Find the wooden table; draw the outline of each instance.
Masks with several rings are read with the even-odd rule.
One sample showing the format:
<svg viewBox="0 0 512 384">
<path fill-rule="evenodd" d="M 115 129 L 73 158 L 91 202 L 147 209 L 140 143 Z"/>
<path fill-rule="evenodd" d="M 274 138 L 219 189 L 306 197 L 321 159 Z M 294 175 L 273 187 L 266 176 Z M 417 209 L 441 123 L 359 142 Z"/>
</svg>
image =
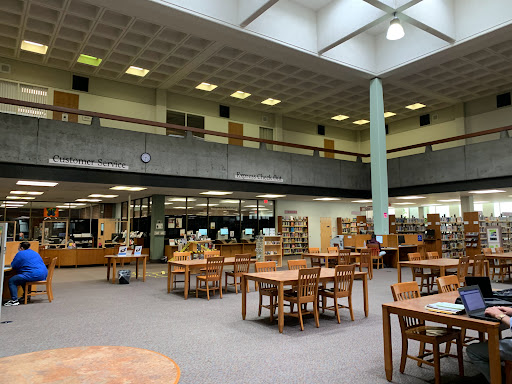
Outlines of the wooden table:
<svg viewBox="0 0 512 384">
<path fill-rule="evenodd" d="M 485 254 L 485 257 L 488 259 L 499 259 L 512 260 L 512 252 L 506 252 L 504 253 L 499 253 L 489 254 Z"/>
<path fill-rule="evenodd" d="M 195 259 L 191 260 L 178 261 L 168 260 L 168 271 L 167 288 L 167 292 L 170 293 L 172 289 L 172 266 L 180 267 L 185 269 L 185 280 L 184 299 L 187 300 L 190 287 L 190 281 L 189 277 L 191 272 L 199 270 L 206 267 L 207 259 Z M 235 257 L 225 257 L 224 260 L 224 266 L 230 266 L 234 265 L 235 261 Z M 251 263 L 255 263 L 257 259 L 251 259 Z"/>
<path fill-rule="evenodd" d="M 246 303 L 247 289 L 246 289 L 249 279 L 259 283 L 268 283 L 277 286 L 278 290 L 278 324 L 279 332 L 282 333 L 284 326 L 284 307 L 283 303 L 284 291 L 284 286 L 289 285 L 298 285 L 298 270 L 285 270 L 281 271 L 271 272 L 247 273 L 242 275 L 242 317 L 245 321 L 246 315 Z M 367 273 L 355 271 L 354 278 L 363 280 L 363 288 L 364 308 L 365 316 L 368 317 L 369 311 Z M 320 282 L 325 283 L 330 281 L 334 281 L 335 273 L 335 269 L 331 268 L 321 268 L 320 278 Z"/>
<path fill-rule="evenodd" d="M 398 282 L 401 283 L 401 267 L 406 266 L 404 267 L 426 268 L 440 269 L 440 276 L 445 276 L 447 269 L 453 269 L 458 267 L 459 261 L 458 259 L 441 258 L 439 259 L 424 260 L 414 261 L 399 261 L 397 269 L 398 277 Z"/>
<path fill-rule="evenodd" d="M 333 259 L 337 260 L 338 256 L 338 253 L 303 253 L 301 256 L 302 259 L 308 258 L 311 259 L 324 259 L 325 265 L 328 265 L 328 261 L 329 259 Z M 360 256 L 360 252 L 351 252 L 350 255 L 350 259 L 354 258 L 354 259 Z"/>
<path fill-rule="evenodd" d="M 391 332 L 390 315 L 395 314 L 399 316 L 408 316 L 431 322 L 445 324 L 451 327 L 457 327 L 475 330 L 479 332 L 484 332 L 488 334 L 488 345 L 490 366 L 491 384 L 501 384 L 501 366 L 499 350 L 499 338 L 500 322 L 480 320 L 471 318 L 466 315 L 451 315 L 433 312 L 426 310 L 425 305 L 437 302 L 448 302 L 453 303 L 459 295 L 458 292 L 448 292 L 404 301 L 382 304 L 384 344 L 384 356 L 386 377 L 388 381 L 392 381 L 393 370 Z"/>
<path fill-rule="evenodd" d="M 152 351 L 138 348 L 117 346 L 87 346 L 40 351 L 7 357 L 0 359 L 1 382 L 17 384 L 53 383 L 96 384 L 138 383 L 173 384 L 178 383 L 180 376 L 180 370 L 177 364 L 165 355 Z"/>
<path fill-rule="evenodd" d="M 147 281 L 146 280 L 146 268 L 147 258 L 150 256 L 147 254 L 143 254 L 139 255 L 126 255 L 122 256 L 118 255 L 110 255 L 104 256 L 107 260 L 107 282 L 110 278 L 110 266 L 112 263 L 113 273 L 112 284 L 115 284 L 116 279 L 116 264 L 118 260 L 124 264 L 124 260 L 135 258 L 136 260 L 136 279 L 138 279 L 139 263 L 139 259 L 143 259 L 143 282 Z"/>
</svg>

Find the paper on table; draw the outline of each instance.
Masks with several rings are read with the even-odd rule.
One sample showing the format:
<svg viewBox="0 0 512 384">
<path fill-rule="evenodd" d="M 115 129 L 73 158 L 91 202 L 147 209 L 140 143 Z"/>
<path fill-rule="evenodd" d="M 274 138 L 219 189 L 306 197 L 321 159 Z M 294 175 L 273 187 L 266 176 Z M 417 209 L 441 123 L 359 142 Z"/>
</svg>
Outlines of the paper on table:
<svg viewBox="0 0 512 384">
<path fill-rule="evenodd" d="M 464 310 L 464 306 L 460 304 L 457 304 L 445 302 L 438 302 L 430 304 L 429 304 L 424 308 L 430 309 L 444 311 L 448 313 L 452 313 L 454 314 L 462 312 Z"/>
</svg>

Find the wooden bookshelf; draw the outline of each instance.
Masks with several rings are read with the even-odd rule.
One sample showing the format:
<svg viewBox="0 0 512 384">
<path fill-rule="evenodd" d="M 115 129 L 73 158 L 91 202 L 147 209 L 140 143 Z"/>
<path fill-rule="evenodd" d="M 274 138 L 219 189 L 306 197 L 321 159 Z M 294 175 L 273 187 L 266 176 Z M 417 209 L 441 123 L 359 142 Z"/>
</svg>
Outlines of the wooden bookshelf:
<svg viewBox="0 0 512 384">
<path fill-rule="evenodd" d="M 389 234 L 396 234 L 396 220 L 395 215 L 389 215 Z"/>
<path fill-rule="evenodd" d="M 443 255 L 442 249 L 441 232 L 441 220 L 439 214 L 427 214 L 426 230 L 435 230 L 434 236 L 431 238 L 426 238 L 424 242 L 425 244 L 425 252 L 438 252 L 439 255 Z"/>
<path fill-rule="evenodd" d="M 443 257 L 457 258 L 465 256 L 465 236 L 463 219 L 459 217 L 445 217 L 441 217 L 440 225 Z"/>
<path fill-rule="evenodd" d="M 349 235 L 351 232 L 351 224 L 352 220 L 349 218 L 342 218 L 338 217 L 337 220 L 337 234 L 340 235 Z"/>
<path fill-rule="evenodd" d="M 265 261 L 276 261 L 278 267 L 282 267 L 283 249 L 283 241 L 281 236 L 264 236 L 263 243 L 263 255 Z"/>
<path fill-rule="evenodd" d="M 283 240 L 283 255 L 299 255 L 308 251 L 309 245 L 308 217 L 290 216 L 278 216 L 278 231 L 282 234 Z"/>
<path fill-rule="evenodd" d="M 465 242 L 465 255 L 471 257 L 475 255 L 481 254 L 480 229 L 480 225 L 479 216 L 478 212 L 464 212 L 463 217 L 464 230 Z"/>
<path fill-rule="evenodd" d="M 425 231 L 425 223 L 424 219 L 414 218 L 395 218 L 395 228 L 396 234 L 423 234 Z"/>
</svg>

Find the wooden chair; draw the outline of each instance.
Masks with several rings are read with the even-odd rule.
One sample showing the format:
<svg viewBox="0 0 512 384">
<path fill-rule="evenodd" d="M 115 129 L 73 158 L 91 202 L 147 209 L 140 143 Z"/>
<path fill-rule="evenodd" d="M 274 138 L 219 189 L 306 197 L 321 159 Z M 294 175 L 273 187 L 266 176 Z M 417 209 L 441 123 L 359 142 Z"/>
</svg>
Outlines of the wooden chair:
<svg viewBox="0 0 512 384">
<path fill-rule="evenodd" d="M 303 259 L 298 259 L 296 260 L 287 260 L 288 269 L 291 270 L 295 270 L 305 268 L 307 268 L 307 260 Z"/>
<path fill-rule="evenodd" d="M 319 258 L 311 258 L 311 263 L 312 267 L 322 267 L 325 265 L 322 262 L 323 259 Z M 313 248 L 309 248 L 309 253 L 320 253 L 320 249 L 315 247 Z"/>
<path fill-rule="evenodd" d="M 242 274 L 249 272 L 251 254 L 247 253 L 248 254 L 236 254 L 235 257 L 234 271 L 225 271 L 225 292 L 227 292 L 228 285 L 235 286 L 235 291 L 237 295 L 238 291 L 238 285 L 241 285 L 241 281 Z M 233 283 L 228 283 L 228 277 L 233 277 Z M 249 292 L 249 286 L 247 283 L 247 292 Z M 237 281 L 238 278 L 240 281 Z M 240 288 L 243 289 L 243 287 Z"/>
<path fill-rule="evenodd" d="M 440 277 L 440 269 L 438 268 L 431 268 L 430 270 L 433 277 L 431 281 L 431 289 L 433 289 L 434 280 Z M 436 250 L 431 252 L 426 252 L 426 259 L 431 260 L 441 259 L 441 257 Z"/>
<path fill-rule="evenodd" d="M 335 268 L 335 279 L 333 288 L 319 290 L 319 295 L 322 299 L 322 312 L 325 312 L 326 309 L 335 311 L 338 323 L 340 322 L 339 308 L 348 308 L 350 312 L 351 320 L 354 321 L 354 318 L 352 304 L 352 289 L 355 269 L 355 265 L 337 265 Z M 348 306 L 338 304 L 338 299 L 346 297 L 348 300 Z M 333 306 L 329 307 L 326 306 L 327 298 L 332 298 L 334 301 Z"/>
<path fill-rule="evenodd" d="M 498 269 L 498 273 L 501 278 L 502 272 L 499 268 L 496 259 L 485 257 L 488 261 L 489 265 L 489 274 L 491 279 L 494 280 L 496 273 L 496 269 Z M 490 248 L 482 248 L 482 254 L 485 256 L 492 255 L 492 249 Z M 503 279 L 502 277 L 502 281 L 503 283 Z"/>
<path fill-rule="evenodd" d="M 486 258 L 485 255 L 481 254 L 482 255 L 477 255 L 473 256 L 473 266 L 472 275 L 475 276 L 485 276 L 485 262 Z"/>
<path fill-rule="evenodd" d="M 378 244 L 367 244 L 367 248 L 372 250 L 373 252 L 372 258 L 372 262 L 377 262 L 376 265 L 376 269 L 380 269 L 383 268 L 383 256 L 380 255 L 380 245 Z"/>
<path fill-rule="evenodd" d="M 368 276 L 370 280 L 373 278 L 373 270 L 372 253 L 371 249 L 361 249 L 360 255 L 359 270 L 361 272 L 363 268 L 367 268 Z"/>
<path fill-rule="evenodd" d="M 273 322 L 275 309 L 277 306 L 278 291 L 276 286 L 271 284 L 262 282 L 258 284 L 259 286 L 259 299 L 258 316 L 261 316 L 261 309 L 266 308 L 270 310 L 270 322 Z M 272 261 L 268 261 L 266 262 L 255 262 L 255 272 L 276 272 L 276 263 Z M 270 301 L 269 305 L 263 305 L 263 296 L 269 296 Z"/>
<path fill-rule="evenodd" d="M 508 360 L 505 360 L 505 383 L 508 384 L 512 384 L 512 361 Z"/>
<path fill-rule="evenodd" d="M 296 291 L 289 291 L 285 293 L 284 300 L 290 302 L 290 312 L 285 312 L 285 315 L 297 317 L 299 318 L 301 331 L 304 331 L 303 320 L 303 315 L 313 313 L 314 315 L 316 326 L 318 329 L 319 325 L 318 300 L 318 289 L 320 273 L 320 268 L 316 267 L 317 268 L 303 268 L 298 271 L 298 285 Z M 303 309 L 303 305 L 306 306 L 309 302 L 313 303 L 313 312 Z M 294 304 L 297 304 L 298 312 L 293 312 L 293 308 Z"/>
<path fill-rule="evenodd" d="M 502 247 L 496 247 L 495 249 L 496 253 L 504 253 L 504 248 Z"/>
<path fill-rule="evenodd" d="M 222 254 L 220 254 L 220 250 L 212 250 L 210 251 L 204 251 L 204 258 L 206 259 L 210 257 L 218 257 Z"/>
<path fill-rule="evenodd" d="M 52 259 L 52 260 L 48 269 L 48 272 L 46 280 L 29 282 L 25 282 L 24 291 L 25 295 L 24 304 L 27 304 L 28 296 L 44 295 L 46 294 L 50 303 L 53 299 L 52 281 L 55 268 L 57 260 L 57 257 Z M 36 290 L 38 285 L 46 285 L 46 290 L 39 291 L 33 290 L 32 286 L 36 286 Z"/>
<path fill-rule="evenodd" d="M 489 263 L 489 269 L 490 279 L 495 280 L 496 270 L 498 270 L 498 277 L 501 281 L 503 283 L 506 275 L 508 275 L 509 279 L 511 278 L 511 265 L 504 259 L 500 259 L 486 258 Z M 492 248 L 483 248 L 482 251 L 484 255 L 492 255 Z M 504 251 L 503 247 L 496 248 L 496 253 L 503 253 Z"/>
<path fill-rule="evenodd" d="M 459 374 L 463 378 L 464 372 L 462 348 L 463 348 L 461 331 L 454 329 L 444 327 L 426 326 L 424 321 L 418 319 L 405 316 L 399 316 L 399 320 L 402 336 L 402 351 L 400 367 L 400 372 L 404 374 L 407 358 L 410 358 L 418 362 L 418 367 L 424 363 L 434 367 L 435 375 L 435 384 L 441 383 L 440 366 L 440 358 L 449 356 L 458 358 Z M 391 290 L 395 301 L 400 301 L 419 298 L 420 294 L 418 284 L 415 282 L 407 282 L 391 285 Z M 439 346 L 443 343 L 449 343 L 453 340 L 457 340 L 457 357 L 448 353 L 440 353 Z M 416 340 L 420 342 L 419 355 L 415 356 L 408 354 L 408 339 Z M 432 350 L 425 350 L 425 344 L 432 344 Z M 429 360 L 424 359 L 431 355 L 433 358 Z"/>
<path fill-rule="evenodd" d="M 309 249 L 308 247 L 308 253 L 320 253 L 320 249 L 315 247 L 312 248 L 311 246 Z"/>
<path fill-rule="evenodd" d="M 220 256 L 221 257 L 209 257 L 207 260 L 207 264 L 204 273 L 196 276 L 196 299 L 198 296 L 198 291 L 206 291 L 208 300 L 210 299 L 209 291 L 212 290 L 215 294 L 215 290 L 219 290 L 221 300 L 222 298 L 222 272 L 224 264 L 224 257 Z M 209 282 L 213 282 L 212 288 L 209 286 Z M 204 283 L 204 287 L 203 287 L 201 283 Z"/>
<path fill-rule="evenodd" d="M 435 276 L 433 275 L 431 271 L 427 273 L 424 268 L 417 268 L 411 267 L 412 276 L 414 281 L 419 277 L 420 279 L 420 291 L 425 287 L 427 288 L 427 291 L 429 294 L 434 283 L 430 280 L 433 280 Z M 408 253 L 408 261 L 421 261 L 421 253 Z M 423 282 L 426 280 L 426 283 Z"/>
<path fill-rule="evenodd" d="M 350 250 L 343 249 L 338 251 L 338 255 L 337 260 L 329 260 L 329 265 L 327 265 L 331 268 L 333 268 L 337 265 L 347 265 L 351 264 L 350 253 L 351 255 L 351 250 Z"/>
<path fill-rule="evenodd" d="M 191 252 L 177 252 L 177 251 L 173 253 L 173 257 L 174 261 L 180 261 L 191 260 Z M 185 268 L 181 267 L 173 266 L 173 278 L 172 285 L 173 283 L 173 288 L 176 288 L 177 279 L 176 279 L 178 275 L 185 274 Z"/>
<path fill-rule="evenodd" d="M 338 247 L 328 247 L 327 249 L 327 253 L 338 253 L 339 249 Z"/>
<path fill-rule="evenodd" d="M 457 267 L 457 276 L 459 280 L 459 285 L 461 286 L 465 285 L 465 278 L 468 274 L 469 262 L 469 257 L 462 257 L 460 258 L 459 259 L 459 263 Z"/>
</svg>

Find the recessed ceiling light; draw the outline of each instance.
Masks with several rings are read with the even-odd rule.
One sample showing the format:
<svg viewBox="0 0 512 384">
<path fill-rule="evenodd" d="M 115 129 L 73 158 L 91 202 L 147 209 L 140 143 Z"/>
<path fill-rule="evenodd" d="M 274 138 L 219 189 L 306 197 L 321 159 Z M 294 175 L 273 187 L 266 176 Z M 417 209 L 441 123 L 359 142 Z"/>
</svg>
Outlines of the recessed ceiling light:
<svg viewBox="0 0 512 384">
<path fill-rule="evenodd" d="M 336 201 L 341 199 L 339 198 L 328 197 L 325 197 L 321 198 L 315 198 L 312 200 L 319 201 Z"/>
<path fill-rule="evenodd" d="M 273 99 L 274 98 L 269 98 L 265 100 L 260 103 L 268 105 L 273 106 L 281 102 L 281 100 Z"/>
<path fill-rule="evenodd" d="M 279 198 L 286 197 L 286 195 L 274 194 L 266 194 L 262 195 L 259 195 L 255 197 L 262 198 L 270 198 L 268 199 Z"/>
<path fill-rule="evenodd" d="M 396 115 L 396 113 L 392 112 L 385 112 L 384 115 L 385 118 L 391 117 Z"/>
<path fill-rule="evenodd" d="M 15 195 L 33 195 L 35 196 L 44 194 L 44 192 L 28 191 L 10 191 L 10 194 Z"/>
<path fill-rule="evenodd" d="M 91 194 L 89 195 L 88 196 L 88 197 L 97 198 L 114 198 L 120 196 L 118 195 L 112 195 L 96 194 Z"/>
<path fill-rule="evenodd" d="M 51 187 L 58 185 L 58 183 L 54 182 L 48 182 L 32 181 L 20 180 L 15 184 L 19 185 L 32 186 Z"/>
<path fill-rule="evenodd" d="M 478 204 L 488 203 L 491 201 L 476 201 L 473 203 Z"/>
<path fill-rule="evenodd" d="M 371 199 L 367 199 L 365 200 L 357 200 L 351 202 L 353 203 L 371 203 L 372 201 Z"/>
<path fill-rule="evenodd" d="M 400 205 L 414 205 L 414 203 L 408 202 L 400 202 L 398 203 L 393 203 L 391 204 Z"/>
<path fill-rule="evenodd" d="M 186 202 L 187 200 L 187 198 L 170 198 L 172 199 L 168 199 L 168 201 L 181 202 Z M 188 198 L 188 200 L 189 202 L 194 201 L 196 201 L 196 199 L 192 198 Z"/>
<path fill-rule="evenodd" d="M 21 49 L 27 51 L 28 51 L 39 54 L 46 54 L 47 51 L 49 46 L 38 43 L 25 40 L 23 40 L 21 44 Z"/>
<path fill-rule="evenodd" d="M 240 99 L 244 99 L 252 95 L 249 93 L 238 90 L 229 96 Z"/>
<path fill-rule="evenodd" d="M 171 205 L 174 203 L 170 202 L 165 202 L 164 205 Z"/>
<path fill-rule="evenodd" d="M 422 207 L 435 206 L 440 206 L 443 204 L 439 204 L 431 203 L 433 204 L 429 204 L 421 205 Z"/>
<path fill-rule="evenodd" d="M 17 200 L 34 200 L 35 198 L 36 197 L 26 196 L 6 196 L 6 199 Z"/>
<path fill-rule="evenodd" d="M 72 209 L 78 207 L 75 205 L 59 205 L 55 207 L 58 207 L 56 208 L 68 209 Z"/>
<path fill-rule="evenodd" d="M 349 116 L 343 115 L 338 115 L 331 117 L 331 119 L 339 121 L 341 121 L 349 118 Z"/>
<path fill-rule="evenodd" d="M 229 195 L 233 193 L 234 192 L 218 191 L 205 191 L 207 192 L 202 192 L 199 194 L 203 195 L 207 195 L 220 196 Z"/>
<path fill-rule="evenodd" d="M 396 197 L 396 199 L 408 200 L 419 199 L 423 199 L 427 197 L 419 196 L 399 196 L 401 197 Z"/>
<path fill-rule="evenodd" d="M 130 66 L 126 71 L 125 73 L 140 77 L 145 77 L 149 71 L 150 70 L 139 67 L 134 66 Z"/>
<path fill-rule="evenodd" d="M 414 103 L 416 104 L 412 104 L 405 107 L 412 110 L 414 110 L 420 109 L 426 107 L 426 105 L 419 103 Z"/>
<path fill-rule="evenodd" d="M 238 204 L 240 201 L 238 200 L 232 200 L 229 199 L 225 200 L 221 200 L 221 203 L 232 204 Z M 243 203 L 245 201 L 241 201 Z"/>
<path fill-rule="evenodd" d="M 195 205 L 198 206 L 217 206 L 220 204 L 212 203 L 208 204 L 204 203 L 204 204 L 202 203 L 200 204 Z"/>
<path fill-rule="evenodd" d="M 438 200 L 438 202 L 460 202 L 460 199 L 445 199 L 443 200 Z"/>
<path fill-rule="evenodd" d="M 110 187 L 111 190 L 116 190 L 133 191 L 140 191 L 148 189 L 143 187 L 138 187 L 120 186 Z"/>
<path fill-rule="evenodd" d="M 359 125 L 363 125 L 368 123 L 371 121 L 363 119 L 362 120 L 358 120 L 353 122 L 353 124 Z"/>
<path fill-rule="evenodd" d="M 83 203 L 65 203 L 67 204 L 71 204 L 77 206 L 84 206 L 88 204 Z"/>
<path fill-rule="evenodd" d="M 187 209 L 187 207 L 172 207 L 175 209 Z"/>
<path fill-rule="evenodd" d="M 255 208 L 258 206 L 256 205 L 247 205 L 249 206 L 244 206 L 244 208 Z"/>
<path fill-rule="evenodd" d="M 93 56 L 82 54 L 81 53 L 77 61 L 79 63 L 80 63 L 93 66 L 98 66 L 101 64 L 102 60 Z"/>
<path fill-rule="evenodd" d="M 1 205 L 0 206 L 2 208 L 21 208 L 20 206 L 16 205 L 11 205 L 3 204 Z"/>
<path fill-rule="evenodd" d="M 483 194 L 498 193 L 502 193 L 506 192 L 505 190 L 491 189 L 487 190 L 482 190 L 470 191 L 467 193 L 476 194 Z"/>
<path fill-rule="evenodd" d="M 213 91 L 216 87 L 217 89 L 217 85 L 212 84 L 205 82 L 203 82 L 201 83 L 195 87 L 197 89 L 207 91 Z"/>
<path fill-rule="evenodd" d="M 97 199 L 77 199 L 74 201 L 83 202 L 100 202 L 103 200 Z"/>
<path fill-rule="evenodd" d="M 23 205 L 28 204 L 28 202 L 22 201 L 2 201 L 2 203 L 12 205 Z"/>
</svg>

